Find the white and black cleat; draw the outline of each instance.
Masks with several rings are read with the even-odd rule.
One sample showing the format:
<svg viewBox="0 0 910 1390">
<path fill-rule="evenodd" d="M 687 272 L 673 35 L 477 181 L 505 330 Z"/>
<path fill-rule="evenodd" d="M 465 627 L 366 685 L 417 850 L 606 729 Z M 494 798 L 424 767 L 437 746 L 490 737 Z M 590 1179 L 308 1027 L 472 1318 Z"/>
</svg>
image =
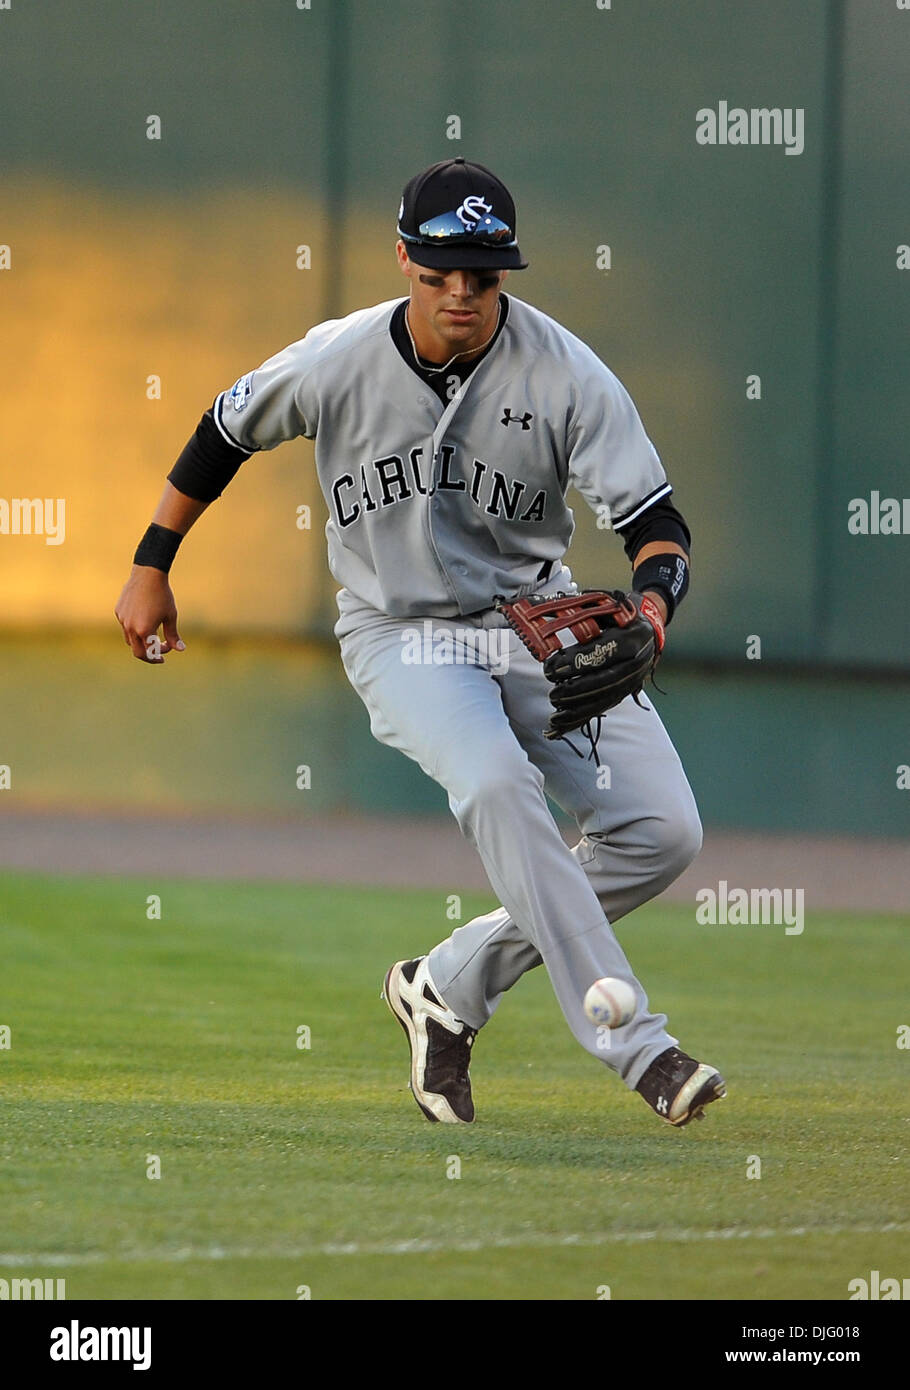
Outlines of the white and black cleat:
<svg viewBox="0 0 910 1390">
<path fill-rule="evenodd" d="M 703 1119 L 706 1105 L 726 1096 L 726 1084 L 722 1076 L 708 1064 L 700 1063 L 677 1048 L 671 1046 L 652 1062 L 640 1080 L 636 1088 L 657 1115 L 675 1127 L 682 1127 L 695 1118 Z"/>
<path fill-rule="evenodd" d="M 471 1049 L 477 1032 L 455 1016 L 442 1001 L 433 984 L 425 957 L 395 963 L 386 974 L 382 995 L 407 1035 L 411 1054 L 410 1088 L 418 1105 L 429 1121 L 450 1123 L 472 1123 L 475 1116 L 469 1072 Z"/>
</svg>

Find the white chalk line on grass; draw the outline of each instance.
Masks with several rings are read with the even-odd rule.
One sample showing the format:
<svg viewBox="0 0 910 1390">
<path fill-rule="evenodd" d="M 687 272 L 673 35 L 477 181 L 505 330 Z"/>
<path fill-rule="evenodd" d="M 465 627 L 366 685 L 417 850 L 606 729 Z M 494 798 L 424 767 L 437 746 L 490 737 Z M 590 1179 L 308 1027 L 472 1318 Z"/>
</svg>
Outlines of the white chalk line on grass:
<svg viewBox="0 0 910 1390">
<path fill-rule="evenodd" d="M 910 1234 L 910 1223 L 888 1223 L 881 1225 L 842 1225 L 744 1229 L 735 1227 L 711 1230 L 685 1229 L 626 1231 L 557 1235 L 538 1233 L 460 1241 L 424 1238 L 397 1242 L 335 1243 L 295 1247 L 236 1247 L 211 1246 L 117 1252 L 26 1252 L 22 1253 L 0 1252 L 0 1267 L 45 1266 L 83 1266 L 113 1263 L 216 1261 L 243 1259 L 301 1259 L 320 1256 L 386 1256 L 441 1253 L 455 1254 L 526 1248 L 600 1247 L 615 1244 L 711 1242 L 867 1235 Z"/>
</svg>

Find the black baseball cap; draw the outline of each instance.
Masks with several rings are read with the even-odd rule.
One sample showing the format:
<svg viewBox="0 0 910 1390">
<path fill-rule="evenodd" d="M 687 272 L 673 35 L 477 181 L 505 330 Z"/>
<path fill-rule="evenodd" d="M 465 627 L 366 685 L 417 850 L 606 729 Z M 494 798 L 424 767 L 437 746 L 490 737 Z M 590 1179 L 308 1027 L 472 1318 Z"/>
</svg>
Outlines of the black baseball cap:
<svg viewBox="0 0 910 1390">
<path fill-rule="evenodd" d="M 399 210 L 397 232 L 404 242 L 410 259 L 420 265 L 441 270 L 467 269 L 524 269 L 529 264 L 522 259 L 517 240 L 514 201 L 504 184 L 485 166 L 457 157 L 430 166 L 410 180 L 404 190 Z"/>
</svg>

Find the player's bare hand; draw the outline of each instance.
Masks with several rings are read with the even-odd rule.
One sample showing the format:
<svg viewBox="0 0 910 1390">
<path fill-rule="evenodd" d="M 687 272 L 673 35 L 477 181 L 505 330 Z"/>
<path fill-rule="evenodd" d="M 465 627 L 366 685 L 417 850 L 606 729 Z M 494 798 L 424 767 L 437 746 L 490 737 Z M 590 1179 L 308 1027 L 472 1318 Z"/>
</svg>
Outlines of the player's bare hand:
<svg viewBox="0 0 910 1390">
<path fill-rule="evenodd" d="M 184 651 L 185 645 L 178 633 L 176 604 L 167 576 L 163 571 L 151 567 L 134 565 L 130 576 L 117 602 L 115 613 L 123 631 L 125 642 L 136 658 L 149 664 L 161 664 L 166 653 Z"/>
</svg>

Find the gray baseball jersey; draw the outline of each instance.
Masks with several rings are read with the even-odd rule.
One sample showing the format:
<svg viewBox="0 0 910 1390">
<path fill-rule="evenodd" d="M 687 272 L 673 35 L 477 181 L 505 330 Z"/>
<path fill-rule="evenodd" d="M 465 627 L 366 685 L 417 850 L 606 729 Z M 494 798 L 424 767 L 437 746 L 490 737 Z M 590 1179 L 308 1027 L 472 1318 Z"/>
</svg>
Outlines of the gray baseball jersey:
<svg viewBox="0 0 910 1390">
<path fill-rule="evenodd" d="M 671 490 L 661 462 L 622 383 L 586 344 L 541 311 L 510 295 L 506 323 L 492 347 L 446 405 L 405 363 L 389 333 L 398 298 L 318 325 L 217 397 L 213 418 L 228 441 L 248 451 L 268 450 L 299 435 L 315 439 L 317 473 L 330 512 L 326 529 L 330 569 L 339 584 L 389 616 L 450 618 L 486 610 L 497 593 L 511 599 L 535 590 L 568 548 L 575 525 L 565 494 L 572 484 L 595 509 L 602 507 L 618 532 Z"/>
</svg>

